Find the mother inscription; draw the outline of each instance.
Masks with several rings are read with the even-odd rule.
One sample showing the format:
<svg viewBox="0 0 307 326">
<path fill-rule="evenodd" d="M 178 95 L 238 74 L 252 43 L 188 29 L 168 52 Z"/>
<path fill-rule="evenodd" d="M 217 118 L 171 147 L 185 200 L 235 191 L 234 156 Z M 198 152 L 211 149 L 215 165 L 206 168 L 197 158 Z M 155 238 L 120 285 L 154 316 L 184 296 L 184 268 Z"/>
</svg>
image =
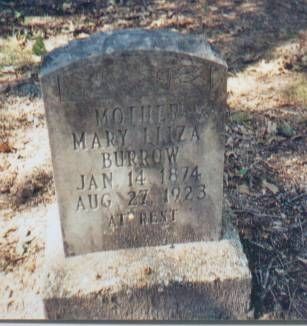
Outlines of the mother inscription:
<svg viewBox="0 0 307 326">
<path fill-rule="evenodd" d="M 221 235 L 221 222 L 223 191 L 224 129 L 224 113 L 226 93 L 226 65 L 202 37 L 189 36 L 167 31 L 147 31 L 139 29 L 97 34 L 85 40 L 71 42 L 68 46 L 52 51 L 45 60 L 40 75 L 46 112 L 57 197 L 60 213 L 65 251 L 68 256 L 104 250 L 208 240 L 218 240 Z"/>
</svg>

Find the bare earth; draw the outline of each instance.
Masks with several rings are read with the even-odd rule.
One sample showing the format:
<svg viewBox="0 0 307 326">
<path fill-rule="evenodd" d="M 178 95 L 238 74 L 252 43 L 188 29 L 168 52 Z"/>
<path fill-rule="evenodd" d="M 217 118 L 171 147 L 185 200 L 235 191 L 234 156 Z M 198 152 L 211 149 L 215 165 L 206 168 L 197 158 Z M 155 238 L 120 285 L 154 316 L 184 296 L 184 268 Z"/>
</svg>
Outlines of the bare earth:
<svg viewBox="0 0 307 326">
<path fill-rule="evenodd" d="M 307 3 L 303 0 L 290 1 L 276 0 L 227 0 L 162 1 L 126 1 L 125 5 L 105 1 L 99 6 L 93 1 L 78 1 L 55 7 L 23 6 L 0 1 L 0 294 L 0 319 L 42 318 L 42 306 L 39 296 L 41 289 L 41 271 L 43 266 L 47 210 L 55 201 L 55 197 L 49 146 L 42 99 L 37 74 L 41 58 L 33 53 L 32 47 L 40 36 L 47 51 L 64 44 L 73 39 L 85 37 L 95 32 L 124 28 L 139 27 L 152 29 L 169 28 L 183 32 L 205 33 L 212 45 L 219 49 L 229 64 L 227 123 L 225 136 L 226 144 L 224 180 L 224 189 L 234 214 L 233 219 L 238 228 L 253 276 L 252 304 L 249 319 L 307 319 L 307 74 Z"/>
</svg>

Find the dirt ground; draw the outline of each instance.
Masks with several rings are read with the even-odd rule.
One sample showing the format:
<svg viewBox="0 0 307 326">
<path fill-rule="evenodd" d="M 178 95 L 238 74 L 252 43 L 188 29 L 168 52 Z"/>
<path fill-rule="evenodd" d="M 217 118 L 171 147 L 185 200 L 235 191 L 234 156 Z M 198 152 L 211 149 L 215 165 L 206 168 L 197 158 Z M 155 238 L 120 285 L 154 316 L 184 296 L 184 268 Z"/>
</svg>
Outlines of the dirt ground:
<svg viewBox="0 0 307 326">
<path fill-rule="evenodd" d="M 153 29 L 168 28 L 185 33 L 203 33 L 212 45 L 219 50 L 229 65 L 224 187 L 228 202 L 234 213 L 233 219 L 238 228 L 253 277 L 252 302 L 249 319 L 273 320 L 280 319 L 286 320 L 307 319 L 307 73 L 307 2 L 303 0 L 255 0 L 125 1 L 54 1 L 54 6 L 48 5 L 50 1 L 7 1 L 0 0 L 0 294 L 0 318 L 40 318 L 38 298 L 41 290 L 40 284 L 43 261 L 46 222 L 46 212 L 55 200 L 55 195 L 49 146 L 43 104 L 37 74 L 43 54 L 73 39 L 85 37 L 95 32 L 134 27 Z"/>
</svg>

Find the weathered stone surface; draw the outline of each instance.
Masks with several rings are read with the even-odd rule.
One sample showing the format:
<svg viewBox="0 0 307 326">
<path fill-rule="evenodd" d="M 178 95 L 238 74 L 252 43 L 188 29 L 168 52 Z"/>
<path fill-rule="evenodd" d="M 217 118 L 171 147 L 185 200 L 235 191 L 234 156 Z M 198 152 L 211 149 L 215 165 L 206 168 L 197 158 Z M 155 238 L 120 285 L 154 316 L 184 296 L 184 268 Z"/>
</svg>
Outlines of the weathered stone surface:
<svg viewBox="0 0 307 326">
<path fill-rule="evenodd" d="M 40 75 L 45 104 L 54 171 L 55 182 L 66 252 L 68 256 L 104 250 L 219 239 L 221 235 L 222 187 L 224 148 L 223 118 L 226 94 L 226 64 L 209 46 L 203 38 L 162 31 L 126 30 L 117 32 L 95 35 L 87 40 L 77 41 L 53 52 L 46 58 Z"/>
<path fill-rule="evenodd" d="M 238 235 L 225 216 L 223 237 L 220 241 L 188 243 L 153 247 L 133 248 L 95 253 L 80 256 L 64 258 L 59 219 L 56 207 L 49 211 L 49 238 L 46 249 L 46 272 L 47 276 L 45 286 L 44 299 L 46 318 L 51 319 L 71 319 L 150 320 L 189 320 L 212 319 L 245 319 L 250 304 L 251 278 L 246 257 L 243 252 Z"/>
</svg>

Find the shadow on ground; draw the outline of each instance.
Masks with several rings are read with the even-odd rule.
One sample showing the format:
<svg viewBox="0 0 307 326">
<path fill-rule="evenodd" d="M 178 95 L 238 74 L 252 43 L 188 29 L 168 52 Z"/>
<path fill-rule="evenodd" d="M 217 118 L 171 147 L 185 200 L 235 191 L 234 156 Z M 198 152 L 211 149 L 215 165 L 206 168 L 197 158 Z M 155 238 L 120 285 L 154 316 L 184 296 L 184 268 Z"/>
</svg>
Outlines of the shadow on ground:
<svg viewBox="0 0 307 326">
<path fill-rule="evenodd" d="M 249 121 L 228 121 L 228 129 L 226 137 L 225 168 L 224 175 L 224 188 L 227 193 L 231 206 L 236 216 L 236 222 L 244 249 L 248 259 L 253 278 L 252 303 L 257 319 L 264 315 L 268 319 L 307 319 L 306 281 L 307 277 L 306 271 L 307 253 L 306 241 L 307 223 L 305 217 L 307 213 L 307 197 L 306 186 L 299 176 L 304 176 L 307 153 L 307 138 L 306 125 L 299 120 L 294 122 L 291 116 L 287 118 L 295 130 L 294 135 L 282 135 L 277 132 L 270 142 L 271 135 L 260 136 L 259 127 L 266 124 L 266 114 L 251 113 Z M 288 168 L 292 167 L 296 172 L 286 170 L 289 161 Z M 233 142 L 228 141 L 233 138 Z"/>
<path fill-rule="evenodd" d="M 0 2 L 0 18 L 3 23 L 0 28 L 0 36 L 7 37 L 15 33 L 20 34 L 27 34 L 27 38 L 41 33 L 45 38 L 49 38 L 59 33 L 69 33 L 76 37 L 80 34 L 91 34 L 95 32 L 113 29 L 137 27 L 148 28 L 170 28 L 185 32 L 203 33 L 208 37 L 210 42 L 220 50 L 227 61 L 231 71 L 241 69 L 252 62 L 266 58 L 277 44 L 292 38 L 307 27 L 307 6 L 305 0 L 299 0 L 288 2 L 281 0 L 256 0 L 252 1 L 242 0 L 200 0 L 190 1 L 186 0 L 174 1 L 168 0 L 162 1 L 102 1 L 86 0 L 72 1 L 69 6 L 66 1 L 53 1 L 25 0 L 18 2 Z M 35 19 L 31 16 L 40 16 L 42 19 Z"/>
</svg>

